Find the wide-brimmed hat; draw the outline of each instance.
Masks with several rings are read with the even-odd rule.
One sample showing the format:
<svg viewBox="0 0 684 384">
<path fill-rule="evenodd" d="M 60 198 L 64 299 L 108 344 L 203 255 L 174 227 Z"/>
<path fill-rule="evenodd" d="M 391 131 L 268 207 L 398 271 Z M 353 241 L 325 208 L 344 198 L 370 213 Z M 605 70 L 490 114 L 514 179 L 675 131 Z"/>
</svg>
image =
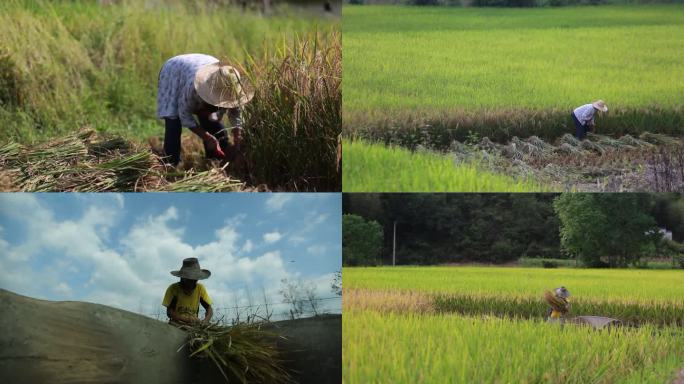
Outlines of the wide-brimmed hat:
<svg viewBox="0 0 684 384">
<path fill-rule="evenodd" d="M 248 81 L 242 78 L 235 67 L 218 62 L 203 66 L 195 72 L 194 87 L 200 98 L 209 104 L 215 106 L 222 108 L 230 108 L 241 107 L 250 101 L 254 95 L 252 88 Z"/>
<path fill-rule="evenodd" d="M 193 280 L 200 280 L 208 278 L 211 274 L 210 270 L 201 269 L 197 258 L 187 258 L 183 260 L 183 264 L 180 270 L 169 272 L 174 276 L 188 279 Z"/>
<path fill-rule="evenodd" d="M 594 102 L 593 101 L 592 106 L 598 110 L 603 112 L 607 112 L 608 111 L 608 107 L 607 106 L 603 100 L 598 100 Z"/>
</svg>

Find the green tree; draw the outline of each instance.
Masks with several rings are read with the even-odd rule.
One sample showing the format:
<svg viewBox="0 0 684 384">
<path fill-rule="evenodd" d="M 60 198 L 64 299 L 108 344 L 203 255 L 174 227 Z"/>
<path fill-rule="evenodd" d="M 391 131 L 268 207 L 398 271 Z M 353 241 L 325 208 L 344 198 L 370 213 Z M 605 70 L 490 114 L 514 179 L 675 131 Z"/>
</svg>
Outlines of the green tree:
<svg viewBox="0 0 684 384">
<path fill-rule="evenodd" d="M 362 217 L 351 214 L 345 214 L 343 217 L 343 264 L 347 266 L 364 265 L 377 265 L 383 241 L 383 228 L 375 221 L 366 221 Z"/>
<path fill-rule="evenodd" d="M 556 198 L 553 204 L 561 222 L 560 235 L 562 248 L 567 254 L 580 258 L 587 266 L 599 266 L 603 264 L 602 257 L 607 257 L 609 267 L 623 267 L 629 264 L 637 265 L 641 257 L 653 249 L 656 241 L 660 236 L 655 220 L 650 214 L 654 197 L 644 194 L 585 194 L 567 193 Z"/>
</svg>

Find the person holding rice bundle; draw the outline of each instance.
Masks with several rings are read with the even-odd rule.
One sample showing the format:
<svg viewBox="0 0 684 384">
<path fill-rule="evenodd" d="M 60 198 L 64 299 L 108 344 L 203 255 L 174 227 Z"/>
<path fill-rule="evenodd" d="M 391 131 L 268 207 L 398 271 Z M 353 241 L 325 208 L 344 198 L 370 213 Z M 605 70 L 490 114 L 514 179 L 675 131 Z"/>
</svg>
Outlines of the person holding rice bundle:
<svg viewBox="0 0 684 384">
<path fill-rule="evenodd" d="M 569 311 L 570 306 L 569 302 L 570 292 L 563 286 L 555 289 L 553 294 L 546 290 L 544 297 L 550 307 L 547 313 L 549 323 L 550 322 L 563 322 L 563 318 Z"/>
<path fill-rule="evenodd" d="M 607 112 L 608 108 L 603 100 L 598 100 L 592 103 L 583 105 L 574 109 L 571 114 L 576 130 L 576 135 L 577 139 L 582 140 L 585 138 L 589 128 L 593 133 L 595 130 L 595 126 L 594 115 L 596 111 Z"/>
<path fill-rule="evenodd" d="M 203 306 L 206 312 L 205 317 L 201 322 L 209 322 L 213 314 L 212 301 L 203 285 L 196 281 L 208 278 L 211 274 L 210 270 L 200 269 L 198 258 L 185 258 L 180 270 L 169 272 L 174 276 L 180 277 L 180 282 L 172 284 L 167 288 L 162 304 L 167 308 L 167 315 L 171 324 L 177 325 L 198 323 L 199 305 Z"/>
<path fill-rule="evenodd" d="M 157 101 L 157 117 L 165 119 L 164 151 L 169 163 L 175 166 L 180 162 L 182 126 L 187 127 L 203 141 L 206 157 L 232 160 L 240 147 L 242 123 L 241 108 L 250 101 L 254 94 L 246 79 L 242 78 L 235 67 L 220 62 L 217 58 L 202 54 L 186 54 L 173 57 L 165 62 L 159 73 Z M 229 148 L 228 136 L 221 120 L 226 112 L 228 112 L 233 140 L 233 147 Z M 193 116 L 197 115 L 199 122 Z"/>
</svg>

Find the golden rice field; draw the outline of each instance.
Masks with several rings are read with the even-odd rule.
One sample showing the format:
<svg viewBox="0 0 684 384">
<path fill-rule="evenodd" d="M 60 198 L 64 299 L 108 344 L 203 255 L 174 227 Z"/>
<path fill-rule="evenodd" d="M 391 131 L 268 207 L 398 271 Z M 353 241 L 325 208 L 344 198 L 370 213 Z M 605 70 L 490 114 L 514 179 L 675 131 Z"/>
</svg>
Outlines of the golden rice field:
<svg viewBox="0 0 684 384">
<path fill-rule="evenodd" d="M 662 383 L 672 381 L 684 364 L 684 301 L 684 271 L 560 269 L 461 267 L 383 267 L 379 268 L 345 268 L 343 272 L 345 288 L 343 299 L 343 383 L 382 382 L 413 383 L 447 382 L 458 383 L 484 382 L 499 383 Z M 613 317 L 623 321 L 624 327 L 599 330 L 573 324 L 548 324 L 545 319 L 548 306 L 543 300 L 543 292 L 562 285 L 572 292 L 570 316 L 593 315 Z"/>
</svg>

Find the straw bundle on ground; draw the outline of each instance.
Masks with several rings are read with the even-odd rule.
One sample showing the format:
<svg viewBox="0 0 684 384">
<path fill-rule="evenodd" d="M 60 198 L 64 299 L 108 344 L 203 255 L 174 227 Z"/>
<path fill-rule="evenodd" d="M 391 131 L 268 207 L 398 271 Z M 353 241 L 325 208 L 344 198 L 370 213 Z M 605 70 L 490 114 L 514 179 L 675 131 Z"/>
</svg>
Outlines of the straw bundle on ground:
<svg viewBox="0 0 684 384">
<path fill-rule="evenodd" d="M 227 191 L 242 190 L 245 184 L 225 174 L 222 168 L 215 168 L 200 172 L 192 170 L 182 172 L 166 167 L 158 157 L 147 149 L 135 145 L 120 138 L 101 138 L 91 129 L 84 129 L 74 134 L 31 147 L 12 142 L 0 146 L 0 168 L 3 178 L 0 187 L 4 190 L 31 191 L 67 191 L 90 192 L 117 191 Z"/>
<path fill-rule="evenodd" d="M 271 332 L 262 329 L 260 324 L 237 324 L 230 327 L 221 326 L 216 323 L 200 324 L 186 325 L 180 327 L 189 334 L 187 345 L 190 350 L 190 356 L 205 359 L 211 360 L 221 373 L 227 382 L 237 380 L 242 383 L 293 383 L 291 376 L 284 366 L 275 342 L 278 336 Z"/>
<path fill-rule="evenodd" d="M 651 146 L 653 145 L 643 140 L 638 139 L 628 134 L 627 134 L 617 139 L 622 143 L 631 146 L 636 147 Z"/>
<path fill-rule="evenodd" d="M 576 147 L 580 146 L 580 140 L 578 140 L 575 136 L 566 133 L 561 137 L 560 142 L 561 143 L 566 143 L 572 146 Z"/>
<path fill-rule="evenodd" d="M 558 297 L 549 291 L 544 291 L 544 297 L 545 301 L 555 310 L 562 313 L 566 313 L 569 311 L 569 307 L 568 302 Z"/>
<path fill-rule="evenodd" d="M 602 155 L 606 152 L 606 148 L 600 144 L 589 140 L 585 140 L 581 141 L 580 147 L 586 150 L 592 151 Z"/>
<path fill-rule="evenodd" d="M 652 144 L 661 145 L 676 145 L 681 143 L 677 139 L 663 134 L 654 133 L 650 132 L 643 132 L 639 138 L 644 141 Z"/>
</svg>

